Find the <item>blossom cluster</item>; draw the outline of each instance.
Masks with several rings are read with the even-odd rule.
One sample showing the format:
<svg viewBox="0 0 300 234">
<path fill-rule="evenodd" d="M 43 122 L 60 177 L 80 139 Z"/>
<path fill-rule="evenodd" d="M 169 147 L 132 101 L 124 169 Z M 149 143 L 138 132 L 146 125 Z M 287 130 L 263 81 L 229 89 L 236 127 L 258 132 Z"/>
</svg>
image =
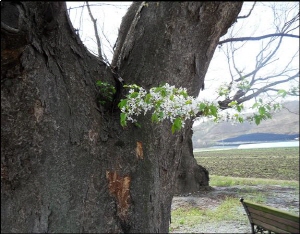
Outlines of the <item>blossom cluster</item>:
<svg viewBox="0 0 300 234">
<path fill-rule="evenodd" d="M 169 119 L 173 125 L 172 128 L 172 132 L 180 129 L 184 126 L 185 120 L 195 117 L 200 111 L 205 112 L 204 114 L 218 116 L 211 110 L 212 106 L 207 109 L 208 105 L 198 102 L 195 98 L 188 95 L 186 88 L 177 88 L 166 83 L 165 85 L 151 88 L 148 93 L 144 88 L 134 85 L 125 86 L 130 89 L 126 99 L 122 99 L 119 105 L 121 112 L 121 125 L 125 126 L 127 121 L 136 122 L 136 116 L 137 116 L 143 113 L 144 115 L 149 111 L 153 111 L 151 118 L 153 122 L 160 122 L 166 119 Z"/>
<path fill-rule="evenodd" d="M 186 88 L 177 88 L 166 83 L 165 85 L 151 88 L 148 92 L 143 88 L 134 84 L 134 85 L 123 86 L 130 89 L 125 99 L 122 99 L 118 105 L 121 111 L 120 120 L 122 126 L 126 126 L 128 120 L 139 125 L 137 122 L 136 117 L 143 113 L 145 115 L 148 111 L 152 112 L 151 120 L 154 122 L 160 122 L 168 118 L 172 124 L 172 132 L 179 130 L 183 127 L 187 119 L 195 119 L 198 115 L 205 118 L 211 118 L 216 122 L 223 119 L 227 120 L 231 119 L 241 123 L 246 119 L 251 122 L 253 121 L 257 124 L 266 119 L 271 118 L 271 109 L 275 111 L 281 108 L 276 104 L 264 103 L 262 98 L 251 107 L 254 111 L 253 116 L 243 116 L 242 113 L 244 106 L 236 101 L 233 101 L 228 104 L 229 108 L 232 108 L 232 113 L 227 112 L 222 116 L 219 112 L 220 109 L 218 105 L 206 101 L 201 102 L 187 94 Z"/>
</svg>

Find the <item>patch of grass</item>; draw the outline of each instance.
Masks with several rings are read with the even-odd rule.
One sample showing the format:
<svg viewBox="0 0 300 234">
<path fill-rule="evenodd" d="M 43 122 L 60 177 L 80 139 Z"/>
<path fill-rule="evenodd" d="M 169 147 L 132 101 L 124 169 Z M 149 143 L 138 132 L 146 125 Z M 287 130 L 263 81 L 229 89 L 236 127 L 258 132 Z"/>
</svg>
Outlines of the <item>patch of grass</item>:
<svg viewBox="0 0 300 234">
<path fill-rule="evenodd" d="M 285 187 L 292 187 L 298 189 L 299 189 L 299 181 L 278 180 L 271 179 L 253 178 L 246 178 L 223 176 L 214 175 L 210 175 L 210 186 L 225 187 L 239 185 L 251 186 L 258 185 L 279 185 Z"/>
<path fill-rule="evenodd" d="M 172 225 L 170 225 L 174 228 L 178 228 L 180 226 L 186 225 L 191 226 L 195 225 L 197 223 L 204 221 L 205 217 L 205 210 L 202 210 L 198 208 L 185 207 L 187 208 L 179 208 L 173 211 L 172 212 Z"/>
<path fill-rule="evenodd" d="M 212 211 L 210 215 L 210 220 L 215 221 L 220 221 L 235 220 L 239 220 L 241 216 L 237 208 L 241 207 L 240 206 L 238 199 L 231 197 L 226 197 L 224 201 L 222 202 L 220 206 L 217 207 L 217 209 Z"/>
<path fill-rule="evenodd" d="M 238 199 L 231 197 L 226 197 L 224 201 L 214 210 L 210 210 L 198 208 L 193 207 L 179 208 L 173 211 L 172 212 L 172 222 L 170 226 L 170 230 L 174 230 L 182 226 L 187 226 L 192 227 L 197 224 L 205 222 L 205 223 L 223 221 L 238 220 L 242 222 L 246 222 L 248 217 L 244 217 L 243 212 L 241 205 Z"/>
</svg>

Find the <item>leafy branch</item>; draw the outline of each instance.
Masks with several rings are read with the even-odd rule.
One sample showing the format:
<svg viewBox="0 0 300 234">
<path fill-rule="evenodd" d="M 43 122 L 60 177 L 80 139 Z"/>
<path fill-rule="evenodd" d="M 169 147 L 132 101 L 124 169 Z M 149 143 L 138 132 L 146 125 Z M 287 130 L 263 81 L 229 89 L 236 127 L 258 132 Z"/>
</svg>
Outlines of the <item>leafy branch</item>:
<svg viewBox="0 0 300 234">
<path fill-rule="evenodd" d="M 121 99 L 118 105 L 121 111 L 120 118 L 120 123 L 123 127 L 127 126 L 127 121 L 131 121 L 133 123 L 137 123 L 136 117 L 143 113 L 145 116 L 148 111 L 152 112 L 151 117 L 151 121 L 157 123 L 161 122 L 167 118 L 172 124 L 171 129 L 173 133 L 180 130 L 185 125 L 185 121 L 189 119 L 195 119 L 201 116 L 212 119 L 216 122 L 222 118 L 220 112 L 222 109 L 220 105 L 210 102 L 197 100 L 193 97 L 188 95 L 186 89 L 181 87 L 177 88 L 166 83 L 165 85 L 151 88 L 148 92 L 143 88 L 135 84 L 123 86 L 130 89 L 125 99 Z M 230 118 L 241 123 L 246 119 L 251 122 L 253 121 L 257 124 L 266 119 L 271 118 L 271 112 L 280 109 L 280 104 L 263 103 L 261 98 L 259 102 L 255 103 L 252 107 L 254 114 L 246 117 L 241 114 L 244 109 L 243 104 L 240 104 L 236 101 L 232 101 L 228 103 L 228 107 L 236 111 L 230 116 L 226 115 L 226 119 Z M 225 91 L 222 95 L 226 95 Z M 284 93 L 281 90 L 281 95 Z"/>
</svg>

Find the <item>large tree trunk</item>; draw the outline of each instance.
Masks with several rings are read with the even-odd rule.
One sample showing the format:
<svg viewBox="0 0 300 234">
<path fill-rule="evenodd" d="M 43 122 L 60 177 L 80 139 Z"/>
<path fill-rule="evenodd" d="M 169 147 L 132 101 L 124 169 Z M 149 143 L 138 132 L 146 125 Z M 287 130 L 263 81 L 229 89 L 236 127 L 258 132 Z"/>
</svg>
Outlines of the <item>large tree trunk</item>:
<svg viewBox="0 0 300 234">
<path fill-rule="evenodd" d="M 124 129 L 119 124 L 119 111 L 114 109 L 97 105 L 97 94 L 96 79 L 114 84 L 112 73 L 108 67 L 87 51 L 74 31 L 68 19 L 65 2 L 18 2 L 14 3 L 2 2 L 1 7 L 1 196 L 1 232 L 8 232 L 140 232 L 168 232 L 172 197 L 176 189 L 175 183 L 184 154 L 196 166 L 192 155 L 191 132 L 191 120 L 179 133 L 171 134 L 171 124 L 167 121 L 159 125 L 150 123 L 148 115 L 140 117 L 141 129 L 131 125 Z M 190 95 L 197 96 L 204 79 L 205 74 L 220 36 L 224 34 L 234 21 L 241 8 L 242 2 L 153 2 L 145 3 L 138 2 L 133 4 L 123 22 L 113 63 L 127 84 L 135 83 L 148 88 L 165 82 L 187 88 Z"/>
<path fill-rule="evenodd" d="M 204 84 L 204 78 L 211 59 L 220 36 L 225 34 L 235 19 L 243 3 L 198 3 L 194 2 L 176 3 L 167 3 L 163 2 L 155 3 L 147 3 L 135 2 L 129 9 L 122 22 L 113 60 L 111 64 L 121 70 L 121 75 L 127 83 L 135 83 L 148 88 L 161 84 L 166 83 L 187 88 L 190 95 L 198 96 L 200 89 Z M 193 154 L 192 135 L 192 124 L 190 121 L 182 132 L 183 139 L 179 149 L 175 149 L 171 146 L 174 141 L 169 130 L 168 135 L 159 135 L 161 139 L 168 139 L 161 148 L 173 148 L 179 158 L 175 160 L 175 167 L 171 169 L 176 171 L 176 176 L 174 184 L 170 183 L 175 187 L 175 193 L 188 193 L 197 191 L 203 186 L 209 186 L 209 180 L 208 171 L 203 167 L 197 164 Z M 171 129 L 168 123 L 165 127 Z M 164 160 L 164 153 L 161 159 Z"/>
</svg>

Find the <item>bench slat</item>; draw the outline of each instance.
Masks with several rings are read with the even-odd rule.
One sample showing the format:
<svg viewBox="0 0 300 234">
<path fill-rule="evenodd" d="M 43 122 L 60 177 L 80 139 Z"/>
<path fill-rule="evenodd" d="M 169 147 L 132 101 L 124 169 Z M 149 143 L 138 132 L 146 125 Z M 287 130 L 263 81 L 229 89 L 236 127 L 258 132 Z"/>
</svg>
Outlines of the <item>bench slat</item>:
<svg viewBox="0 0 300 234">
<path fill-rule="evenodd" d="M 271 207 L 258 204 L 246 201 L 245 202 L 242 197 L 240 200 L 244 207 L 247 214 L 252 227 L 252 232 L 255 232 L 253 225 L 256 225 L 261 227 L 268 231 L 272 231 L 276 233 L 299 233 L 299 216 Z"/>
<path fill-rule="evenodd" d="M 254 213 L 251 214 L 253 224 L 261 226 L 267 229 L 279 233 L 277 232 L 282 233 L 282 231 L 285 231 L 291 233 L 298 233 L 299 231 L 299 227 L 294 227 L 287 224 L 281 223 L 277 223 L 273 220 L 263 217 Z M 274 227 L 274 231 L 273 229 L 269 229 L 269 225 L 270 226 Z M 280 231 L 280 232 L 278 231 L 279 229 Z"/>
<path fill-rule="evenodd" d="M 256 225 L 260 226 L 266 230 L 272 231 L 276 233 L 291 233 L 291 232 L 284 230 L 281 229 L 273 226 L 269 224 L 267 224 L 259 220 L 254 219 L 254 225 Z"/>
<path fill-rule="evenodd" d="M 261 216 L 262 221 L 264 221 L 264 222 L 275 226 L 280 228 L 291 227 L 295 229 L 299 228 L 299 222 L 295 222 L 288 219 L 282 218 L 283 217 L 278 217 L 272 214 L 261 212 L 263 211 L 255 210 L 249 206 L 248 209 L 250 213 L 252 218 L 256 217 L 258 220 Z"/>
<path fill-rule="evenodd" d="M 284 211 L 282 211 L 278 209 L 270 207 L 263 205 L 259 205 L 254 203 L 246 202 L 244 201 L 243 203 L 248 207 L 250 207 L 254 209 L 259 210 L 266 213 L 270 213 L 288 220 L 291 220 L 299 223 L 299 217 L 297 217 L 297 216 Z"/>
</svg>

